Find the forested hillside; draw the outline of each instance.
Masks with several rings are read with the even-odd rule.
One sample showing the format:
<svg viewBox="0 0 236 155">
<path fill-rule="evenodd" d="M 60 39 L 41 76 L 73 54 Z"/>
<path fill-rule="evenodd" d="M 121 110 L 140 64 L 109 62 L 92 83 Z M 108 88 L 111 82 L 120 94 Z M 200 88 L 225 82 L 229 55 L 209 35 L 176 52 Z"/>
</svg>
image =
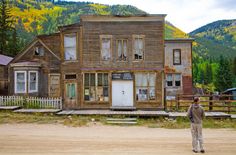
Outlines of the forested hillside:
<svg viewBox="0 0 236 155">
<path fill-rule="evenodd" d="M 232 86 L 236 87 L 236 20 L 221 20 L 211 23 L 199 28 L 189 34 L 191 37 L 195 38 L 196 44 L 193 48 L 194 54 L 193 62 L 194 68 L 193 66 L 194 82 L 200 84 L 201 84 L 210 90 L 214 90 L 216 88 L 221 91 Z"/>
<path fill-rule="evenodd" d="M 112 6 L 101 4 L 96 4 L 89 2 L 73 2 L 59 1 L 55 2 L 51 0 L 14 0 L 9 2 L 9 10 L 11 15 L 15 22 L 15 27 L 17 36 L 17 52 L 9 48 L 3 52 L 8 55 L 14 56 L 27 44 L 37 35 L 42 34 L 48 34 L 53 33 L 58 31 L 58 26 L 71 24 L 79 22 L 80 15 L 88 14 L 90 15 L 94 14 L 99 15 L 128 15 L 142 15 L 147 13 L 133 6 L 127 5 L 112 5 Z M 177 38 L 186 37 L 185 33 L 180 30 L 167 22 L 166 27 L 166 37 L 171 38 L 175 37 Z"/>
<path fill-rule="evenodd" d="M 231 58 L 236 56 L 236 19 L 234 20 L 222 20 L 211 23 L 204 26 L 190 33 L 190 36 L 194 37 L 197 43 L 196 50 L 194 50 L 199 52 L 197 53 L 204 57 L 207 56 L 214 57 L 218 57 L 221 55 L 223 55 Z"/>
<path fill-rule="evenodd" d="M 96 4 L 89 2 L 68 2 L 60 0 L 56 1 L 52 0 L 0 0 L 1 3 L 0 8 L 0 54 L 2 53 L 7 55 L 14 56 L 20 52 L 26 45 L 32 41 L 35 36 L 42 34 L 48 34 L 58 32 L 58 26 L 71 24 L 79 22 L 80 15 L 84 14 L 91 15 L 122 15 L 126 16 L 135 15 L 143 15 L 147 13 L 133 6 L 127 5 L 114 5 Z M 225 89 L 236 85 L 236 20 L 224 20 L 212 23 L 198 29 L 188 34 L 185 33 L 167 21 L 165 27 L 165 38 L 188 38 L 189 36 L 195 38 L 193 49 L 193 74 L 194 82 L 198 87 L 202 87 L 210 91 L 218 90 L 221 91 Z M 224 77 L 218 76 L 219 74 Z"/>
</svg>

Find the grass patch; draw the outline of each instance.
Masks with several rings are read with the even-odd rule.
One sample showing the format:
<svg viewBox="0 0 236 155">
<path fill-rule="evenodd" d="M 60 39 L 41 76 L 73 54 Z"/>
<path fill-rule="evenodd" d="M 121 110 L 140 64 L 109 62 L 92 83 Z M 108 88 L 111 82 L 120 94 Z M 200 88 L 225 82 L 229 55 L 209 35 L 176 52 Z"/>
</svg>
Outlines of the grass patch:
<svg viewBox="0 0 236 155">
<path fill-rule="evenodd" d="M 37 113 L 29 114 L 17 113 L 6 111 L 0 111 L 0 124 L 4 124 L 9 123 L 9 124 L 18 123 L 27 123 L 48 124 L 61 124 L 66 126 L 77 127 L 84 126 L 88 126 L 91 124 L 95 124 L 99 123 L 104 125 L 108 125 L 106 122 L 106 118 L 108 118 L 108 116 L 101 116 L 97 115 L 87 116 L 72 115 L 66 116 L 67 115 L 59 116 L 52 114 L 47 114 Z M 166 118 L 164 117 L 152 118 L 148 117 L 150 118 L 138 118 L 137 120 L 137 124 L 134 126 L 145 126 L 151 128 L 160 128 L 177 129 L 188 128 L 190 127 L 190 123 L 188 119 L 189 118 L 178 117 L 180 118 L 174 119 Z M 203 127 L 206 128 L 231 128 L 236 129 L 236 120 L 234 119 L 210 119 L 208 118 L 203 121 Z M 124 115 L 119 115 L 121 116 L 116 116 L 112 118 L 124 118 Z M 117 125 L 120 126 L 124 126 L 122 125 Z"/>
</svg>

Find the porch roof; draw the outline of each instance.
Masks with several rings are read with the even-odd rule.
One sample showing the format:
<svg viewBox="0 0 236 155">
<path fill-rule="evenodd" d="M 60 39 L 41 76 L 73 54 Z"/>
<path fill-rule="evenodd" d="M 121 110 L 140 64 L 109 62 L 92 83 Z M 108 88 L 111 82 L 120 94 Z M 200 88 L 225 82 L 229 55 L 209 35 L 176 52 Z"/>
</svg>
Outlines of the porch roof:
<svg viewBox="0 0 236 155">
<path fill-rule="evenodd" d="M 6 65 L 4 66 L 8 65 L 8 63 L 14 58 L 0 54 L 0 65 Z"/>
<path fill-rule="evenodd" d="M 27 61 L 23 62 L 13 63 L 9 66 L 14 67 L 41 67 L 41 63 L 37 62 L 30 61 Z"/>
</svg>

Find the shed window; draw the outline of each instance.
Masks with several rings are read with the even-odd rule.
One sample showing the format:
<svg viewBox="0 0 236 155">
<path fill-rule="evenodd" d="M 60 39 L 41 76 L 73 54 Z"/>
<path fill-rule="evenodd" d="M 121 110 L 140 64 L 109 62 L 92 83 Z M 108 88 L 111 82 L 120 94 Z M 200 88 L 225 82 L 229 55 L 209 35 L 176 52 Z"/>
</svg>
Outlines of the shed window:
<svg viewBox="0 0 236 155">
<path fill-rule="evenodd" d="M 181 65 L 181 50 L 179 49 L 174 49 L 173 52 L 173 64 L 176 65 Z"/>
<path fill-rule="evenodd" d="M 111 58 L 111 36 L 103 36 L 102 34 L 101 39 L 101 56 L 102 60 L 110 60 Z"/>
<path fill-rule="evenodd" d="M 135 78 L 136 84 L 135 82 L 136 90 L 136 100 L 139 101 L 144 101 L 155 100 L 156 98 L 155 90 L 156 80 L 156 74 L 154 73 L 137 73 L 136 75 L 135 73 Z"/>
<path fill-rule="evenodd" d="M 125 40 L 117 40 L 117 46 L 118 60 L 121 61 L 126 61 L 127 59 L 127 42 L 129 41 Z"/>
<path fill-rule="evenodd" d="M 36 71 L 29 71 L 28 83 L 29 89 L 28 87 L 29 91 L 30 92 L 37 92 L 38 90 L 38 72 Z"/>
<path fill-rule="evenodd" d="M 74 60 L 78 59 L 76 57 L 76 34 L 68 34 L 70 35 L 65 35 L 64 38 L 64 52 L 65 60 Z"/>
<path fill-rule="evenodd" d="M 134 49 L 133 48 L 134 54 L 134 59 L 137 60 L 143 60 L 144 58 L 144 37 L 139 35 L 135 35 L 137 36 L 134 36 L 134 41 L 133 39 L 134 44 L 133 47 Z"/>
<path fill-rule="evenodd" d="M 15 74 L 15 93 L 26 93 L 26 71 L 16 71 Z"/>
<path fill-rule="evenodd" d="M 84 78 L 84 100 L 87 101 L 109 101 L 109 94 L 108 77 L 108 73 L 85 73 Z"/>
<path fill-rule="evenodd" d="M 168 87 L 177 86 L 175 87 L 180 87 L 181 85 L 181 74 L 167 74 L 167 85 L 166 83 L 167 87 Z"/>
</svg>

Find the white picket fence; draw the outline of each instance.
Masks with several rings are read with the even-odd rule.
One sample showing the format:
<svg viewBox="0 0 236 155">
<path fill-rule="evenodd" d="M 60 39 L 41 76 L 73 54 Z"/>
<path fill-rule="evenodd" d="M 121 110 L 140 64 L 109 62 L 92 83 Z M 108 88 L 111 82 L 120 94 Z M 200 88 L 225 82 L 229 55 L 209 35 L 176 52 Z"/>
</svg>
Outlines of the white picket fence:
<svg viewBox="0 0 236 155">
<path fill-rule="evenodd" d="M 25 108 L 44 109 L 52 108 L 53 109 L 62 109 L 62 98 L 60 97 L 61 98 L 38 97 L 32 97 L 14 96 L 0 96 L 0 106 L 20 106 Z"/>
</svg>

